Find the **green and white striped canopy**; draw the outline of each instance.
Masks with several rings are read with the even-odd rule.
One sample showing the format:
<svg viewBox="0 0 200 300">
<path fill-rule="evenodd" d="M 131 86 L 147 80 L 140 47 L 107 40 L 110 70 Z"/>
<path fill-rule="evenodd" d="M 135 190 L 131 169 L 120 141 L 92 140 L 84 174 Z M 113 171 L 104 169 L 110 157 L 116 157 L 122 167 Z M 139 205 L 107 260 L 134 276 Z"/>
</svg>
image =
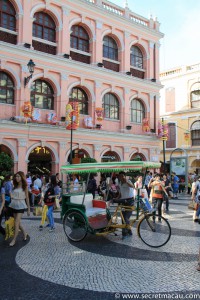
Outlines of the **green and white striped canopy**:
<svg viewBox="0 0 200 300">
<path fill-rule="evenodd" d="M 160 163 L 143 161 L 127 161 L 123 162 L 119 162 L 91 163 L 75 164 L 63 166 L 61 168 L 61 173 L 64 174 L 72 174 L 91 173 L 95 173 L 100 172 L 104 173 L 109 172 L 131 171 L 131 170 L 136 171 L 140 171 L 145 168 L 154 169 L 160 168 L 161 164 Z"/>
</svg>

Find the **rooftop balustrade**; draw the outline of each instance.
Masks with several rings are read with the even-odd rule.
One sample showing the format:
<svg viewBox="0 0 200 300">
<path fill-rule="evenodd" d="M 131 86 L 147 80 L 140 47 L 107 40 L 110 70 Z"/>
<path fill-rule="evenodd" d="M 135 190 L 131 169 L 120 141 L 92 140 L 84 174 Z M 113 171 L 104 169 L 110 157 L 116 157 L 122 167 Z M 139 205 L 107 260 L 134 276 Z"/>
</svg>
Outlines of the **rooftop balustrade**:
<svg viewBox="0 0 200 300">
<path fill-rule="evenodd" d="M 153 20 L 151 16 L 150 19 L 145 18 L 131 11 L 127 6 L 124 8 L 114 4 L 114 3 L 111 2 L 106 0 L 81 0 L 79 1 L 86 2 L 87 2 L 93 5 L 100 7 L 110 13 L 112 13 L 120 17 L 123 17 L 127 19 L 132 22 L 136 23 L 139 25 L 149 28 L 154 29 L 159 31 L 159 23 L 157 20 Z"/>
</svg>

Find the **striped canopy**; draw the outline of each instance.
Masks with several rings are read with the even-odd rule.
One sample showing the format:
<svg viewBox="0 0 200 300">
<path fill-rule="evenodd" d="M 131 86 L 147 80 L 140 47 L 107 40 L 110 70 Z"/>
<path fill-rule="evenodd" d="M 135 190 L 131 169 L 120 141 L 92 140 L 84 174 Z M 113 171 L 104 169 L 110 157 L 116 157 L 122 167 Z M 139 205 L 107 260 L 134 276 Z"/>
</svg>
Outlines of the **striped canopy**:
<svg viewBox="0 0 200 300">
<path fill-rule="evenodd" d="M 87 163 L 70 165 L 62 166 L 61 169 L 61 173 L 64 174 L 72 174 L 91 173 L 95 173 L 100 172 L 104 173 L 109 172 L 131 171 L 131 170 L 136 171 L 142 171 L 140 170 L 147 168 L 152 169 L 160 168 L 161 164 L 159 163 L 143 161 L 127 161 L 123 162 L 119 162 L 91 163 Z"/>
</svg>

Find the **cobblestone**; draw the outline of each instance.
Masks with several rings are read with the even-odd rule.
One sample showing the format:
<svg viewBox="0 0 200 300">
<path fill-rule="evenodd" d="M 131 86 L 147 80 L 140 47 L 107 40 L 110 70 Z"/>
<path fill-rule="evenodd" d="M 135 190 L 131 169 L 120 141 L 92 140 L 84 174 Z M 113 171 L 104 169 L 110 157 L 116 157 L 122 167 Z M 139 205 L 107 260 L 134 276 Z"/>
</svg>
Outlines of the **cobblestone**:
<svg viewBox="0 0 200 300">
<path fill-rule="evenodd" d="M 3 271 L 0 284 L 1 292 L 1 299 L 64 299 L 71 299 L 75 300 L 82 299 L 114 299 L 114 293 L 153 293 L 194 292 L 199 290 L 199 273 L 195 270 L 199 248 L 199 233 L 200 225 L 192 221 L 193 212 L 187 209 L 188 197 L 171 201 L 169 215 L 166 215 L 172 227 L 172 236 L 169 242 L 163 248 L 153 249 L 143 244 L 136 234 L 136 230 L 133 229 L 134 235 L 123 242 L 120 236 L 109 235 L 104 238 L 100 237 L 90 236 L 80 243 L 70 243 L 64 233 L 62 225 L 57 221 L 55 232 L 50 233 L 45 228 L 42 232 L 38 230 L 39 218 L 32 218 L 31 220 L 23 219 L 23 223 L 30 235 L 30 239 L 25 245 L 19 240 L 14 248 L 6 248 L 7 242 L 0 241 L 1 260 L 0 269 Z M 2 286 L 7 286 L 5 291 Z"/>
</svg>

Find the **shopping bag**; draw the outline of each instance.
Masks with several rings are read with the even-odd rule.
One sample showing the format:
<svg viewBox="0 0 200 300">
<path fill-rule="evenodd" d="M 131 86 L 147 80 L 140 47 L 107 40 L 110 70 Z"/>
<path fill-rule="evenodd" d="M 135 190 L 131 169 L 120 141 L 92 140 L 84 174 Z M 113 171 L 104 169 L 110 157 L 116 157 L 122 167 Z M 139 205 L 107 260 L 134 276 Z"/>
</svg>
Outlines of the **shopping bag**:
<svg viewBox="0 0 200 300">
<path fill-rule="evenodd" d="M 198 217 L 196 215 L 196 211 L 194 209 L 193 216 L 193 221 L 198 220 Z"/>
<path fill-rule="evenodd" d="M 14 219 L 15 218 L 11 217 L 9 219 L 5 221 L 5 229 L 6 233 L 5 240 L 6 240 L 14 236 Z"/>
<path fill-rule="evenodd" d="M 33 215 L 36 216 L 41 216 L 42 214 L 42 207 L 41 206 L 37 206 L 35 207 L 34 207 L 33 211 Z"/>
<path fill-rule="evenodd" d="M 196 207 L 195 202 L 196 201 L 191 200 L 193 201 L 190 201 L 188 205 L 188 209 L 195 210 L 195 205 Z"/>
<path fill-rule="evenodd" d="M 54 210 L 59 210 L 60 208 L 60 200 L 57 196 L 55 199 Z"/>
</svg>

